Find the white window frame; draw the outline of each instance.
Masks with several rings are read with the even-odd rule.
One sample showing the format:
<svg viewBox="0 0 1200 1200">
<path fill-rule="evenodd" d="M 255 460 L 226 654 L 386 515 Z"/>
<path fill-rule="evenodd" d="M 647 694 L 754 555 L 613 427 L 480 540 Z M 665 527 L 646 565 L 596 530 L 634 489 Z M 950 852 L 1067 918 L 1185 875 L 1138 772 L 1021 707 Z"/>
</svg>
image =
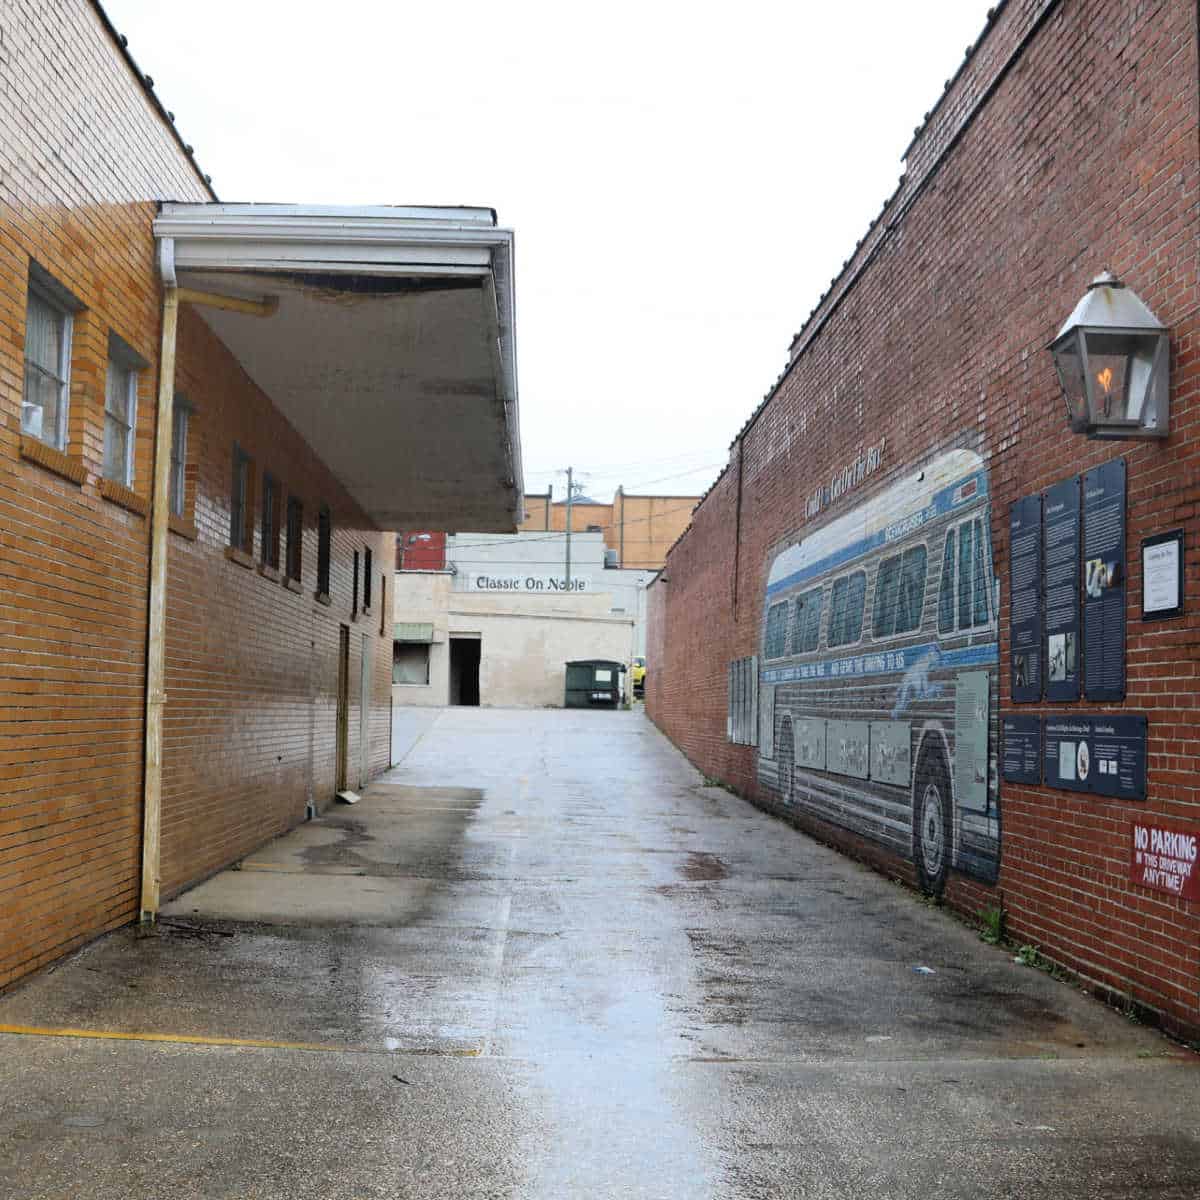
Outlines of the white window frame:
<svg viewBox="0 0 1200 1200">
<path fill-rule="evenodd" d="M 109 339 L 109 350 L 105 381 L 103 464 L 107 465 L 110 430 L 110 420 L 125 426 L 126 438 L 123 471 L 119 477 L 105 476 L 126 487 L 133 487 L 137 423 L 139 373 L 148 364 L 115 334 L 110 332 Z M 114 370 L 126 372 L 127 377 L 125 381 L 127 412 L 123 418 L 110 407 L 113 374 Z"/>
<path fill-rule="evenodd" d="M 23 435 L 32 437 L 62 452 L 68 445 L 68 427 L 70 388 L 70 370 L 72 350 L 74 312 L 79 306 L 68 299 L 64 289 L 35 264 L 31 263 L 27 297 L 26 332 L 24 352 L 24 370 L 21 429 Z M 61 322 L 58 374 L 53 376 L 42 364 L 31 362 L 28 349 L 29 309 L 34 300 L 51 311 Z M 28 377 L 31 367 L 42 375 L 55 380 L 58 385 L 59 395 L 56 426 L 49 438 L 43 426 L 41 433 L 34 433 L 26 428 L 25 409 L 32 406 L 28 404 Z"/>
<path fill-rule="evenodd" d="M 173 400 L 172 439 L 170 463 L 169 498 L 169 512 L 176 517 L 184 517 L 186 512 L 186 481 L 188 426 L 192 409 L 190 404 L 182 395 L 176 395 Z M 175 456 L 178 447 L 179 457 Z"/>
</svg>

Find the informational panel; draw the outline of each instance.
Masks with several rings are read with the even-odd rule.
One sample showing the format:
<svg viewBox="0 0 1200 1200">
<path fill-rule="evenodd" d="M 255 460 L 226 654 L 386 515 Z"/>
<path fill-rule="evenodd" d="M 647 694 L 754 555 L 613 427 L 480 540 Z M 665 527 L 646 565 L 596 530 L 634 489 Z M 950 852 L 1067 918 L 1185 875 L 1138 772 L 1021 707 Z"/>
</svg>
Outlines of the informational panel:
<svg viewBox="0 0 1200 1200">
<path fill-rule="evenodd" d="M 1042 783 L 1042 720 L 1037 716 L 1011 714 L 1003 716 L 1002 725 L 1003 739 L 1001 765 L 1002 778 L 1010 782 L 1037 785 Z"/>
<path fill-rule="evenodd" d="M 1184 610 L 1184 575 L 1185 545 L 1183 529 L 1178 529 L 1142 540 L 1142 619 L 1147 621 L 1168 619 L 1181 616 Z"/>
<path fill-rule="evenodd" d="M 908 722 L 892 721 L 870 723 L 870 738 L 871 758 L 870 775 L 873 780 L 894 785 L 909 787 L 911 780 L 911 729 Z"/>
<path fill-rule="evenodd" d="M 869 723 L 864 721 L 831 720 L 826 721 L 826 770 L 863 779 L 869 776 Z"/>
<path fill-rule="evenodd" d="M 1042 498 L 1038 494 L 1016 501 L 1010 509 L 1010 622 L 1011 668 L 1010 695 L 1014 702 L 1037 702 L 1042 697 Z"/>
<path fill-rule="evenodd" d="M 985 671 L 957 673 L 955 683 L 955 742 L 954 765 L 955 796 L 960 806 L 977 811 L 986 811 L 988 800 L 988 779 L 989 673 Z"/>
<path fill-rule="evenodd" d="M 826 720 L 819 718 L 802 718 L 794 721 L 794 762 L 796 767 L 823 771 L 826 767 Z"/>
<path fill-rule="evenodd" d="M 1195 830 L 1168 829 L 1154 824 L 1137 822 L 1131 826 L 1130 878 L 1133 883 L 1192 901 L 1200 901 L 1200 873 L 1197 869 L 1197 860 L 1200 853 L 1200 834 Z"/>
<path fill-rule="evenodd" d="M 1089 701 L 1123 700 L 1125 695 L 1126 507 L 1126 467 L 1123 459 L 1117 459 L 1085 474 L 1083 488 L 1084 638 L 1084 693 Z"/>
<path fill-rule="evenodd" d="M 1099 716 L 1046 717 L 1044 724 L 1044 776 L 1046 786 L 1129 800 L 1142 800 L 1146 797 L 1147 723 L 1144 716 Z"/>
<path fill-rule="evenodd" d="M 1080 574 L 1079 551 L 1080 525 L 1080 484 L 1077 476 L 1048 488 L 1044 496 L 1044 582 L 1045 602 L 1044 647 L 1046 668 L 1045 696 L 1048 701 L 1075 701 L 1080 697 Z"/>
</svg>

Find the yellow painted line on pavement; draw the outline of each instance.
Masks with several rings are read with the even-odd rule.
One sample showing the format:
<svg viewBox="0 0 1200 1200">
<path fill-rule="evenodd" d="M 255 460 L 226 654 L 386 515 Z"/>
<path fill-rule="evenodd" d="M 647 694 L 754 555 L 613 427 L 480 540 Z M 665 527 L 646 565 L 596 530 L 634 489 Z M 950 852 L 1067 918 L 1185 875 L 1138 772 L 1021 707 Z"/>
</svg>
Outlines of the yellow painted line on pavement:
<svg viewBox="0 0 1200 1200">
<path fill-rule="evenodd" d="M 77 1039 L 128 1041 L 226 1047 L 285 1050 L 333 1053 L 391 1053 L 414 1056 L 447 1057 L 480 1057 L 483 1047 L 444 1049 L 417 1049 L 405 1050 L 385 1046 L 375 1047 L 357 1047 L 263 1039 L 249 1039 L 166 1033 L 89 1030 L 73 1028 L 45 1027 L 0 1023 L 0 1033 L 18 1036 L 51 1037 Z"/>
<path fill-rule="evenodd" d="M 237 869 L 253 871 L 263 871 L 275 873 L 304 873 L 312 869 L 305 864 L 287 863 L 279 863 L 263 861 L 243 861 Z M 329 870 L 325 873 L 341 873 Z M 358 871 L 362 868 L 353 868 Z"/>
</svg>

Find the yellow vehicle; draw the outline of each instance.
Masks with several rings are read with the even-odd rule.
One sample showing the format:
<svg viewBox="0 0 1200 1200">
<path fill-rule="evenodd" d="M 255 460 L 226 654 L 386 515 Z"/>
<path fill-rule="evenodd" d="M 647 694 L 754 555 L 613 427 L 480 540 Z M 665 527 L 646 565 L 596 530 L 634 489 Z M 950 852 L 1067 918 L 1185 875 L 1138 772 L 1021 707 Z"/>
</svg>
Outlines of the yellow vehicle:
<svg viewBox="0 0 1200 1200">
<path fill-rule="evenodd" d="M 646 661 L 644 657 L 638 656 L 633 659 L 630 675 L 633 693 L 634 697 L 644 697 L 644 690 L 646 671 Z"/>
</svg>

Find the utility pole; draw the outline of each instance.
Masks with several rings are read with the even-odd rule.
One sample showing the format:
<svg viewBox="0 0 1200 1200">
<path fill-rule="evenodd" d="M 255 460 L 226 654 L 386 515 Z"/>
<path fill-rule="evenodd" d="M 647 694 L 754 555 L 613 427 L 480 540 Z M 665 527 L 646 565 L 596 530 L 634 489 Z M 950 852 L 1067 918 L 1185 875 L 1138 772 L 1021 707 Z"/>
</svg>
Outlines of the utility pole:
<svg viewBox="0 0 1200 1200">
<path fill-rule="evenodd" d="M 566 538 L 565 545 L 565 573 L 566 591 L 570 593 L 571 583 L 571 543 L 572 521 L 572 508 L 574 492 L 573 481 L 573 468 L 568 467 L 566 472 L 567 476 Z"/>
<path fill-rule="evenodd" d="M 617 491 L 620 497 L 620 517 L 619 536 L 618 567 L 624 568 L 625 514 L 624 515 L 625 501 L 623 484 L 618 486 Z"/>
</svg>

